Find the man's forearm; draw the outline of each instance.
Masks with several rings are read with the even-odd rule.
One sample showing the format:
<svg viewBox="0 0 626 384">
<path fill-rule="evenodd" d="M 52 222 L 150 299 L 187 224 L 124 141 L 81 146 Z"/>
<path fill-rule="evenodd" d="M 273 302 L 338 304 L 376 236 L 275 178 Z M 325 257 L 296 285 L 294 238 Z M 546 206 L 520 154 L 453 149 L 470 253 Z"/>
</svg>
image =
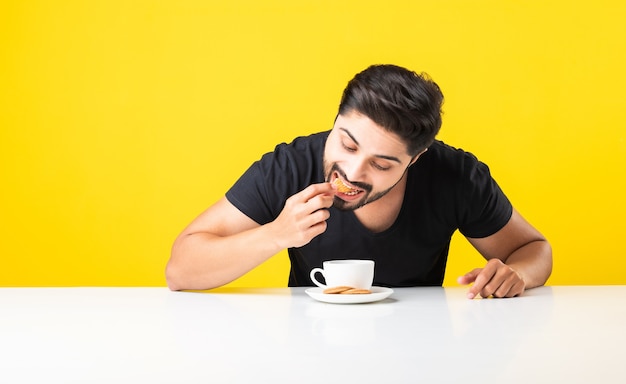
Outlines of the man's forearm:
<svg viewBox="0 0 626 384">
<path fill-rule="evenodd" d="M 552 250 L 550 244 L 544 240 L 538 240 L 529 243 L 516 250 L 506 259 L 505 263 L 519 273 L 524 281 L 526 289 L 537 287 L 545 284 L 552 271 Z"/>
<path fill-rule="evenodd" d="M 166 278 L 169 288 L 173 290 L 190 289 L 209 289 L 221 286 L 232 281 L 248 272 L 282 250 L 269 233 L 271 228 L 267 225 L 245 231 L 231 236 L 223 237 L 203 232 L 182 234 L 173 245 L 171 257 L 166 269 Z"/>
</svg>

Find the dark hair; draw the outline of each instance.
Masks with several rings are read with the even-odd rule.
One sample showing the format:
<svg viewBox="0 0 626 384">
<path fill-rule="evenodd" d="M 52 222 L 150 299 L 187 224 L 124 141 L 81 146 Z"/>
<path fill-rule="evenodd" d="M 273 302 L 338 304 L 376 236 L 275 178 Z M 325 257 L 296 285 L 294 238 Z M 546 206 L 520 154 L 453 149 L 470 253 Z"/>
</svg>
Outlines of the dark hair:
<svg viewBox="0 0 626 384">
<path fill-rule="evenodd" d="M 408 152 L 412 156 L 417 154 L 431 145 L 441 126 L 441 107 L 443 103 L 443 95 L 438 85 L 425 73 L 418 74 L 407 69 L 394 65 L 373 65 L 356 75 L 348 84 L 343 93 L 338 113 L 342 115 L 355 111 L 367 116 L 377 124 L 396 134 L 407 143 Z"/>
</svg>

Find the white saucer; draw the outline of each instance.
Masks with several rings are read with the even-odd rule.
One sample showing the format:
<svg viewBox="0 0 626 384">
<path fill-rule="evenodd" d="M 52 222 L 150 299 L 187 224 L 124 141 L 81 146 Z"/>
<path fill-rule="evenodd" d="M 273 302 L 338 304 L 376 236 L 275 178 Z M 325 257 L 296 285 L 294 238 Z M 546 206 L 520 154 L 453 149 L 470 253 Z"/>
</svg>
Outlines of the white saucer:
<svg viewBox="0 0 626 384">
<path fill-rule="evenodd" d="M 340 304 L 345 304 L 368 303 L 382 300 L 390 296 L 394 291 L 390 288 L 374 286 L 370 289 L 372 293 L 368 294 L 324 294 L 323 292 L 324 288 L 317 287 L 306 289 L 305 292 L 314 299 L 322 302 Z"/>
</svg>

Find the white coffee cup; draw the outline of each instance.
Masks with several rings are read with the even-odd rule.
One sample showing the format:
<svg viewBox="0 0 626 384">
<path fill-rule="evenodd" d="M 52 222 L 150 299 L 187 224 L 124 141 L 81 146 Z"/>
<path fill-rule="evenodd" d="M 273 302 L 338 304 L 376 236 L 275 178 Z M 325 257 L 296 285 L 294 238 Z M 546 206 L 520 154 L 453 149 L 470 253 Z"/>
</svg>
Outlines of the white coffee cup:
<svg viewBox="0 0 626 384">
<path fill-rule="evenodd" d="M 341 286 L 347 286 L 360 289 L 370 289 L 373 283 L 374 271 L 374 261 L 368 260 L 348 259 L 350 260 L 333 260 L 323 262 L 323 268 L 313 268 L 310 273 L 310 277 L 314 284 L 322 288 Z M 319 282 L 314 276 L 318 273 L 322 274 L 327 284 L 325 285 Z"/>
</svg>

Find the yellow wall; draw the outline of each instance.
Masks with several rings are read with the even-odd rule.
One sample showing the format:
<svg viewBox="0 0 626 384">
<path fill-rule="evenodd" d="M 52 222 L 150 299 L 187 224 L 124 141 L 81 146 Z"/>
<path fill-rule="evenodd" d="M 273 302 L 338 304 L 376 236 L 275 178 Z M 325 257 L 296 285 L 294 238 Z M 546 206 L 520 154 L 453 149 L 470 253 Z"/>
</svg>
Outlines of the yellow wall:
<svg viewBox="0 0 626 384">
<path fill-rule="evenodd" d="M 252 161 L 281 141 L 331 127 L 341 91 L 352 75 L 373 63 L 394 63 L 430 73 L 446 93 L 444 124 L 439 138 L 473 152 L 486 162 L 517 208 L 553 242 L 556 267 L 549 284 L 626 284 L 626 266 L 624 245 L 626 128 L 626 3 L 620 0 L 572 1 L 295 1 L 291 0 L 179 1 L 4 1 L 0 7 L 0 286 L 115 285 L 165 285 L 163 273 L 173 239 L 184 226 L 224 192 Z M 236 286 L 285 286 L 288 264 L 284 253 L 232 284 Z M 446 285 L 454 285 L 455 276 L 483 263 L 462 237 L 454 237 Z"/>
</svg>

